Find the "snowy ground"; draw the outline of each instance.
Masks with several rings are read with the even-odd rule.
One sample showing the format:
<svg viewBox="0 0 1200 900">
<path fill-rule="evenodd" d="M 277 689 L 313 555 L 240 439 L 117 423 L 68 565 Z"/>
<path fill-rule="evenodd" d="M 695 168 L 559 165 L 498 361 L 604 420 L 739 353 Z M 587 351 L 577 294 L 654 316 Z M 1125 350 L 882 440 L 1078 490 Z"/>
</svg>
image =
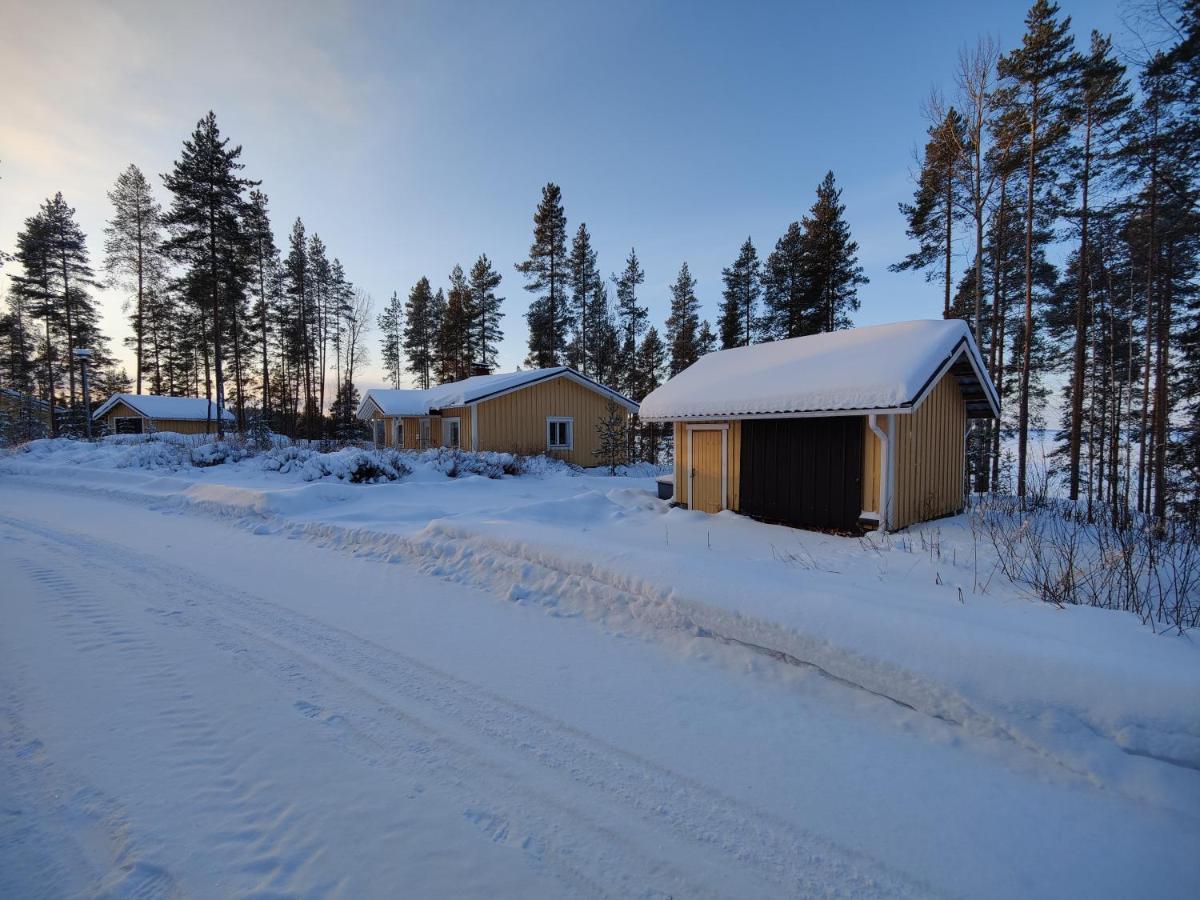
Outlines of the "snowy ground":
<svg viewBox="0 0 1200 900">
<path fill-rule="evenodd" d="M 1157 635 L 1128 615 L 1089 609 L 1058 610 L 1023 598 L 971 552 L 963 523 L 952 520 L 892 541 L 859 542 L 667 508 L 652 496 L 652 479 L 556 476 L 452 480 L 422 467 L 397 484 L 355 485 L 263 472 L 254 460 L 206 469 L 121 467 L 117 450 L 80 446 L 0 459 L 0 896 L 129 895 L 777 896 L 782 895 L 1193 896 L 1200 863 L 1200 653 L 1189 636 Z"/>
</svg>

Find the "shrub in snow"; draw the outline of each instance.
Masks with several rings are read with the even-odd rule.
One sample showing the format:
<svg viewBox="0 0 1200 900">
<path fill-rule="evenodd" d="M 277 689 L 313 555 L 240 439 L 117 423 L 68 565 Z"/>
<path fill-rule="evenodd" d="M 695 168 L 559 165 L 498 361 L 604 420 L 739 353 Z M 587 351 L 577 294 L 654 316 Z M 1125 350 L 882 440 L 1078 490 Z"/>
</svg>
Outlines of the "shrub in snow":
<svg viewBox="0 0 1200 900">
<path fill-rule="evenodd" d="M 505 475 L 517 475 L 520 470 L 519 458 L 509 453 L 489 451 L 465 451 L 455 448 L 434 448 L 417 453 L 417 462 L 427 465 L 452 478 L 468 475 L 477 475 L 497 480 Z"/>
<path fill-rule="evenodd" d="M 276 446 L 261 456 L 261 462 L 262 468 L 267 471 L 274 471 L 283 474 L 301 470 L 312 456 L 316 455 L 314 450 L 289 444 L 288 446 Z"/>
<path fill-rule="evenodd" d="M 231 462 L 236 462 L 249 457 L 253 455 L 251 451 L 244 448 L 236 447 L 225 441 L 219 441 L 194 447 L 190 453 L 191 464 L 197 467 L 209 467 Z"/>
<path fill-rule="evenodd" d="M 561 459 L 544 455 L 537 455 L 533 456 L 517 456 L 517 474 L 524 475 L 540 476 L 563 475 L 574 476 L 582 473 L 583 469 L 579 466 Z"/>
<path fill-rule="evenodd" d="M 173 442 L 147 441 L 140 443 L 123 445 L 119 444 L 111 445 L 115 453 L 113 465 L 118 468 L 169 469 L 174 470 L 184 468 L 192 464 L 187 448 Z M 97 447 L 102 452 L 109 448 Z"/>
<path fill-rule="evenodd" d="M 367 450 L 353 447 L 322 454 L 308 447 L 294 446 L 273 447 L 260 457 L 263 470 L 278 472 L 282 474 L 297 473 L 307 482 L 329 478 L 356 483 L 371 483 L 396 480 L 410 473 L 411 469 L 404 461 L 401 454 L 394 450 Z"/>
</svg>

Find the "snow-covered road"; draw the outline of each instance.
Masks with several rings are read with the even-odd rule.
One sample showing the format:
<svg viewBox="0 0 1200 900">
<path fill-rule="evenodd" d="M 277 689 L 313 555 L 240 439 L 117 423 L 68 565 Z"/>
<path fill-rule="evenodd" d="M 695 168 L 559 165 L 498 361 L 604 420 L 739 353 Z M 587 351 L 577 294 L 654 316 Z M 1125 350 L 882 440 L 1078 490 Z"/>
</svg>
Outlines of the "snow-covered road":
<svg viewBox="0 0 1200 900">
<path fill-rule="evenodd" d="M 393 563 L 271 534 L 255 535 L 217 519 L 155 511 L 135 502 L 43 489 L 7 479 L 0 495 L 0 896 L 231 896 L 252 894 L 324 896 L 764 896 L 879 895 L 1188 896 L 1199 878 L 1200 818 L 1129 800 L 1008 741 L 984 739 L 870 693 L 738 648 L 687 636 L 654 641 L 612 634 L 584 619 L 506 600 Z"/>
</svg>

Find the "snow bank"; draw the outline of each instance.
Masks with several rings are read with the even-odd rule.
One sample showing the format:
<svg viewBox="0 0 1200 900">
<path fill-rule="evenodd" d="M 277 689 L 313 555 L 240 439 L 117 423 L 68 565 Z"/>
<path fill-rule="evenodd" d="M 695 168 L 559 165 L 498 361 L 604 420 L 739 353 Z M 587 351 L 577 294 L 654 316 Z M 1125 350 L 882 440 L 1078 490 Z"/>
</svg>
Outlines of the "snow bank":
<svg viewBox="0 0 1200 900">
<path fill-rule="evenodd" d="M 990 548 L 975 544 L 963 518 L 951 519 L 895 536 L 857 540 L 766 525 L 727 512 L 713 516 L 671 507 L 653 497 L 653 478 L 606 478 L 542 460 L 539 478 L 447 478 L 443 468 L 454 455 L 412 453 L 387 457 L 413 469 L 412 477 L 368 491 L 352 488 L 353 455 L 285 448 L 238 463 L 171 473 L 173 445 L 93 445 L 50 441 L 0 459 L 0 471 L 230 518 L 253 530 L 283 533 L 352 552 L 402 560 L 436 576 L 477 585 L 495 596 L 544 608 L 551 615 L 583 616 L 615 632 L 676 641 L 723 641 L 791 665 L 814 667 L 832 678 L 961 727 L 964 733 L 1004 739 L 1125 794 L 1160 804 L 1178 804 L 1177 773 L 1200 770 L 1200 649 L 1190 635 L 1156 634 L 1129 614 L 1082 607 L 1059 608 L 1032 600 L 1005 579 Z M 114 471 L 118 455 L 135 451 L 168 453 L 144 472 Z M 318 457 L 339 457 L 341 468 L 322 460 L 314 483 L 305 484 Z"/>
</svg>

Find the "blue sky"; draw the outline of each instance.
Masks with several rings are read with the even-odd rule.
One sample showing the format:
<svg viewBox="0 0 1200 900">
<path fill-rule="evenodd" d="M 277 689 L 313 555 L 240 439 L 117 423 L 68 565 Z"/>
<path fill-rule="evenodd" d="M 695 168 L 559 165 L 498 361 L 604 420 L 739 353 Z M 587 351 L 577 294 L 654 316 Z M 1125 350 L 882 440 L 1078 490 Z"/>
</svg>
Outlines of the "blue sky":
<svg viewBox="0 0 1200 900">
<path fill-rule="evenodd" d="M 394 289 L 403 295 L 421 274 L 443 285 L 451 266 L 487 252 L 504 276 L 506 334 L 500 363 L 512 369 L 524 358 L 526 293 L 513 266 L 528 250 L 533 209 L 547 180 L 562 186 L 569 230 L 586 220 L 605 273 L 617 271 L 634 245 L 648 275 L 642 293 L 659 328 L 666 314 L 667 287 L 685 259 L 695 275 L 706 318 L 716 319 L 721 273 L 749 234 L 764 257 L 790 221 L 803 216 L 826 169 L 835 171 L 870 284 L 861 289 L 860 325 L 940 314 L 940 290 L 917 274 L 886 271 L 908 249 L 897 203 L 910 196 L 914 148 L 924 139 L 920 105 L 934 85 L 950 91 L 959 49 L 990 33 L 1008 50 L 1020 37 L 1027 2 L 802 4 L 542 3 L 383 3 L 29 4 L 0 0 L 7 26 L 0 40 L 0 78 L 8 86 L 0 135 L 0 246 L 10 250 L 22 220 L 57 189 L 77 208 L 99 269 L 107 191 L 121 168 L 134 161 L 151 176 L 166 171 L 198 117 L 212 107 L 225 134 L 243 145 L 247 176 L 263 179 L 281 244 L 297 214 L 340 256 L 350 277 L 381 305 Z M 1125 40 L 1118 0 L 1061 3 L 1083 41 L 1093 26 Z M 127 332 L 117 294 L 104 292 L 105 322 L 116 347 Z M 380 383 L 372 366 L 362 386 Z"/>
</svg>

